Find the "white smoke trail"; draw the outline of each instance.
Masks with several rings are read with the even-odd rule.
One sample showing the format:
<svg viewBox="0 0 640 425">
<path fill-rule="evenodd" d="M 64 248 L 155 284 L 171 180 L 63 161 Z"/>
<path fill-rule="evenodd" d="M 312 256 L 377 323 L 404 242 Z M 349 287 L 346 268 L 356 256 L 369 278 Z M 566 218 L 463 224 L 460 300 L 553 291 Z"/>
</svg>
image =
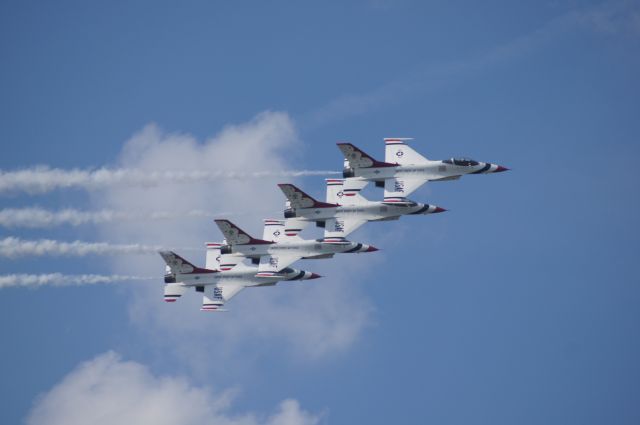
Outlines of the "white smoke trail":
<svg viewBox="0 0 640 425">
<path fill-rule="evenodd" d="M 194 210 L 182 212 L 176 212 L 160 211 L 147 213 L 132 211 L 117 211 L 113 210 L 85 211 L 74 209 L 68 209 L 53 211 L 40 208 L 23 208 L 17 209 L 9 208 L 0 210 L 0 226 L 11 228 L 13 227 L 42 228 L 64 225 L 77 226 L 87 224 L 100 224 L 121 221 L 129 221 L 168 220 L 182 218 L 211 218 L 235 214 L 231 212 L 222 212 L 212 213 L 201 210 Z"/>
<path fill-rule="evenodd" d="M 87 285 L 145 280 L 151 280 L 156 278 L 151 277 L 116 275 L 99 275 L 91 274 L 69 275 L 58 273 L 52 273 L 48 274 L 16 274 L 0 275 L 0 289 L 11 287 L 29 287 L 52 286 L 70 286 Z"/>
<path fill-rule="evenodd" d="M 141 254 L 155 254 L 164 247 L 136 244 L 111 244 L 102 242 L 96 243 L 79 241 L 69 242 L 63 242 L 55 240 L 44 239 L 36 240 L 24 240 L 14 237 L 6 237 L 0 241 L 0 257 L 11 258 L 16 258 L 26 256 L 75 256 L 98 255 Z M 180 250 L 187 250 L 187 248 L 180 248 Z"/>
<path fill-rule="evenodd" d="M 154 171 L 150 172 L 133 169 L 114 169 L 102 168 L 95 170 L 82 170 L 78 169 L 66 170 L 43 166 L 13 171 L 0 171 L 0 193 L 23 191 L 30 194 L 39 194 L 48 192 L 58 189 L 75 188 L 91 190 L 119 184 L 129 186 L 156 186 L 164 184 L 204 182 L 225 179 L 243 179 L 273 177 L 291 177 L 340 174 L 338 171 L 322 170 L 263 171 L 242 172 L 228 171 Z"/>
</svg>

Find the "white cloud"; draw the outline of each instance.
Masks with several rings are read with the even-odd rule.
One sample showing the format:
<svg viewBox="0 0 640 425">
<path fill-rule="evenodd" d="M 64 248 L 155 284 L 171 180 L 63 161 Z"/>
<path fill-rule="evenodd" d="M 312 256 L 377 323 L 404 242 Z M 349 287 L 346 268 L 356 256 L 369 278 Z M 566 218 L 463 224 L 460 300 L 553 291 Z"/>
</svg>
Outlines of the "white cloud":
<svg viewBox="0 0 640 425">
<path fill-rule="evenodd" d="M 363 269 L 367 255 L 348 254 L 348 262 L 337 260 L 320 260 L 294 265 L 331 276 L 311 283 L 283 283 L 275 287 L 248 289 L 229 303 L 230 313 L 215 315 L 199 312 L 201 297 L 194 292 L 187 293 L 178 303 L 167 305 L 162 302 L 162 278 L 164 264 L 159 256 L 116 257 L 112 259 L 113 273 L 159 276 L 153 284 L 136 285 L 131 294 L 131 319 L 147 336 L 163 347 L 156 352 L 175 355 L 180 363 L 200 372 L 209 372 L 215 361 L 243 352 L 264 353 L 267 346 L 276 349 L 278 353 L 293 353 L 301 358 L 317 358 L 343 351 L 352 345 L 368 322 L 371 308 L 361 286 Z M 209 211 L 229 210 L 243 212 L 243 216 L 227 216 L 246 231 L 260 237 L 262 232 L 263 211 L 272 211 L 271 218 L 281 216 L 285 199 L 275 184 L 287 181 L 273 176 L 290 167 L 301 149 L 292 120 L 284 113 L 264 112 L 245 124 L 226 127 L 216 136 L 201 143 L 187 134 L 165 134 L 154 125 L 147 126 L 126 143 L 118 165 L 129 169 L 171 171 L 195 169 L 229 172 L 250 172 L 256 169 L 270 169 L 274 174 L 251 180 L 223 180 L 215 182 L 194 182 L 189 185 L 166 184 L 154 187 L 109 187 L 94 196 L 92 202 L 96 208 L 144 214 L 160 210 L 169 212 L 190 209 Z M 199 255 L 183 254 L 191 262 L 203 264 L 205 241 L 221 240 L 222 236 L 211 219 L 190 218 L 177 223 L 168 224 L 150 221 L 145 223 L 121 222 L 102 223 L 98 227 L 103 238 L 122 244 L 160 244 L 181 253 L 179 246 L 203 246 Z M 248 361 L 242 367 L 251 366 Z"/>
<path fill-rule="evenodd" d="M 290 399 L 284 400 L 273 415 L 267 418 L 253 413 L 232 414 L 228 412 L 234 395 L 229 391 L 216 395 L 209 388 L 195 386 L 183 377 L 153 375 L 144 365 L 130 361 L 123 361 L 115 352 L 108 352 L 80 365 L 52 389 L 37 400 L 26 421 L 27 425 L 64 425 L 89 424 L 96 425 L 129 424 L 180 425 L 199 424 L 242 425 L 316 425 L 321 417 L 301 409 L 297 401 Z"/>
</svg>

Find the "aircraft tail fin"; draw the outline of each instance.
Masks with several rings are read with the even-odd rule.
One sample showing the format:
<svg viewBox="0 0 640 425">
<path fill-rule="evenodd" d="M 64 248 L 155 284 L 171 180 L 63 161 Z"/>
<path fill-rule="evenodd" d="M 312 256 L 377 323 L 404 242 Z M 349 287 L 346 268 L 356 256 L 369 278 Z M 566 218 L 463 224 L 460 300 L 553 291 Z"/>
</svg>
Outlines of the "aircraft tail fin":
<svg viewBox="0 0 640 425">
<path fill-rule="evenodd" d="M 177 274 L 211 273 L 215 270 L 205 269 L 196 266 L 191 263 L 177 254 L 171 251 L 159 251 L 159 253 L 165 262 L 169 269 L 170 273 Z"/>
<path fill-rule="evenodd" d="M 396 164 L 378 161 L 351 143 L 345 143 L 341 142 L 336 144 L 341 151 L 348 165 L 351 169 L 366 168 L 370 168 L 389 167 L 396 166 Z"/>
<path fill-rule="evenodd" d="M 292 208 L 327 208 L 334 207 L 337 205 L 319 201 L 315 199 L 301 190 L 293 184 L 277 184 L 289 201 Z"/>
<path fill-rule="evenodd" d="M 414 139 L 408 138 L 385 138 L 385 161 L 391 163 L 396 163 L 399 165 L 414 165 L 427 163 L 429 160 L 425 157 L 417 152 L 404 142 Z"/>
<path fill-rule="evenodd" d="M 272 243 L 272 242 L 260 239 L 256 239 L 252 237 L 230 221 L 225 219 L 216 219 L 215 221 L 220 230 L 223 234 L 227 243 L 230 245 L 245 245 L 268 244 Z"/>
</svg>

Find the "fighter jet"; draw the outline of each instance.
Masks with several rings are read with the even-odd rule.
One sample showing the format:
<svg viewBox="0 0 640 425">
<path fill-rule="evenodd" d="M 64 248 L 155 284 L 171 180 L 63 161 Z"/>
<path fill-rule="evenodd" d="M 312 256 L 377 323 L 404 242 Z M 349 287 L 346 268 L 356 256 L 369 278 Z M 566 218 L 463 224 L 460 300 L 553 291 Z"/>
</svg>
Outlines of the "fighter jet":
<svg viewBox="0 0 640 425">
<path fill-rule="evenodd" d="M 264 228 L 263 239 L 255 239 L 228 220 L 219 219 L 215 221 L 225 238 L 226 245 L 220 247 L 224 258 L 220 261 L 226 265 L 244 258 L 250 258 L 254 264 L 258 264 L 257 277 L 271 277 L 278 276 L 291 264 L 300 259 L 311 259 L 330 258 L 337 253 L 357 253 L 378 251 L 378 249 L 370 245 L 348 241 L 343 239 L 337 241 L 330 239 L 304 240 L 295 233 L 285 231 L 285 220 L 264 219 Z"/>
<path fill-rule="evenodd" d="M 159 251 L 166 264 L 164 298 L 165 302 L 174 302 L 184 294 L 191 286 L 198 292 L 203 293 L 202 311 L 210 311 L 214 312 L 227 311 L 222 308 L 224 304 L 246 287 L 274 286 L 278 281 L 308 280 L 322 277 L 317 274 L 305 271 L 288 268 L 283 269 L 277 276 L 263 277 L 256 277 L 258 267 L 238 262 L 226 271 L 221 271 L 219 262 L 221 257 L 220 249 L 222 245 L 217 243 L 207 243 L 206 268 L 197 267 L 177 254 L 171 251 Z"/>
<path fill-rule="evenodd" d="M 385 138 L 385 162 L 378 161 L 351 143 L 337 143 L 345 158 L 345 168 L 342 175 L 346 178 L 356 178 L 367 181 L 374 181 L 377 187 L 384 187 L 384 201 L 388 203 L 405 203 L 407 196 L 428 181 L 434 181 L 455 180 L 466 174 L 486 174 L 506 171 L 509 169 L 496 164 L 481 162 L 466 158 L 454 158 L 442 160 L 430 160 L 419 154 L 405 143 L 411 138 Z"/>
<path fill-rule="evenodd" d="M 368 200 L 359 193 L 368 181 L 351 179 L 347 182 L 343 179 L 326 179 L 327 189 L 326 202 L 318 201 L 292 184 L 282 184 L 278 185 L 287 198 L 287 208 L 284 213 L 286 219 L 285 233 L 291 234 L 299 231 L 311 222 L 315 222 L 317 226 L 325 228 L 325 239 L 334 242 L 341 240 L 367 222 L 376 221 L 397 220 L 403 215 L 421 215 L 444 212 L 443 208 L 433 205 L 419 203 L 407 200 L 401 203 L 376 202 Z"/>
</svg>

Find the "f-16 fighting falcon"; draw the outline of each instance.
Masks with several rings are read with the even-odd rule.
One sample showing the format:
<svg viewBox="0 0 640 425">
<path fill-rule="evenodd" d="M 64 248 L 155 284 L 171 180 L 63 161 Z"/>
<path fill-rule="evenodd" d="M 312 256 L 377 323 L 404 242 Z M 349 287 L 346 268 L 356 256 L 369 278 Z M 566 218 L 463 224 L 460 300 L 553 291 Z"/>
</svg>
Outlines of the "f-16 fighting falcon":
<svg viewBox="0 0 640 425">
<path fill-rule="evenodd" d="M 326 179 L 327 189 L 327 202 L 318 201 L 292 184 L 278 184 L 288 201 L 288 207 L 284 213 L 286 219 L 285 233 L 289 234 L 298 232 L 310 222 L 315 222 L 317 226 L 325 228 L 325 241 L 331 241 L 336 242 L 342 240 L 348 235 L 367 222 L 374 221 L 396 220 L 403 215 L 422 215 L 447 211 L 439 206 L 418 203 L 411 201 L 389 203 L 369 201 L 358 192 L 368 183 L 363 180 L 350 179 L 345 185 L 345 179 Z"/>
<path fill-rule="evenodd" d="M 345 158 L 345 168 L 343 174 L 345 178 L 355 177 L 367 181 L 374 181 L 378 187 L 384 187 L 384 202 L 389 203 L 400 203 L 407 202 L 406 197 L 422 185 L 428 181 L 434 181 L 455 180 L 466 174 L 486 174 L 506 171 L 509 169 L 496 164 L 481 162 L 465 158 L 460 159 L 430 160 L 419 154 L 405 143 L 410 138 L 385 138 L 385 162 L 378 161 L 350 143 L 337 143 Z"/>
<path fill-rule="evenodd" d="M 221 271 L 219 265 L 221 243 L 207 243 L 207 254 L 205 268 L 199 268 L 178 255 L 171 251 L 160 251 L 159 253 L 167 264 L 165 277 L 164 298 L 165 302 L 174 302 L 186 292 L 188 288 L 194 287 L 197 292 L 203 293 L 202 311 L 227 311 L 222 308 L 224 304 L 246 287 L 274 286 L 279 281 L 307 280 L 322 277 L 314 273 L 288 268 L 284 268 L 280 273 L 267 277 L 255 277 L 259 267 L 247 265 L 237 261 L 229 271 Z"/>
<path fill-rule="evenodd" d="M 357 253 L 378 251 L 378 249 L 370 245 L 347 241 L 343 239 L 335 241 L 331 239 L 303 240 L 295 233 L 285 231 L 285 220 L 264 220 L 264 230 L 263 239 L 255 239 L 228 220 L 219 219 L 215 221 L 225 238 L 226 244 L 221 247 L 222 256 L 221 263 L 227 264 L 235 258 L 236 262 L 243 258 L 251 258 L 253 263 L 258 265 L 257 277 L 269 277 L 278 276 L 291 264 L 300 259 L 311 259 L 330 258 L 337 253 Z"/>
</svg>

